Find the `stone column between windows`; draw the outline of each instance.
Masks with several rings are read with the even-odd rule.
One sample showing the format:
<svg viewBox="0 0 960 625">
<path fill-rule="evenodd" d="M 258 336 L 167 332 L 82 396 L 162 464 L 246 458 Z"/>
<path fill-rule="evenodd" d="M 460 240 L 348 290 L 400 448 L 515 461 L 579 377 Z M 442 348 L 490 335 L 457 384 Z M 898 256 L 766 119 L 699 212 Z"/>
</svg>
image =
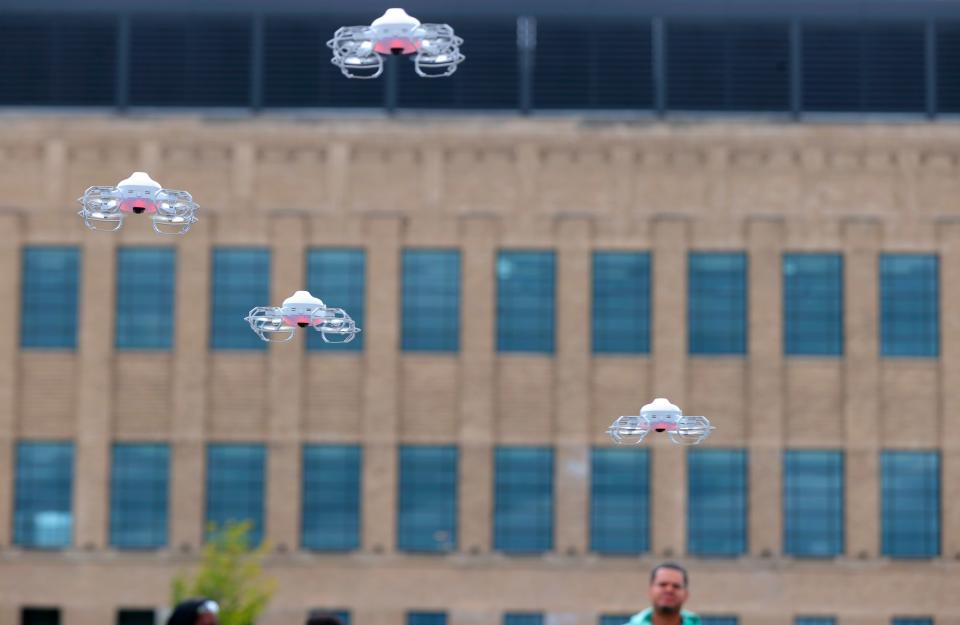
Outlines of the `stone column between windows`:
<svg viewBox="0 0 960 625">
<path fill-rule="evenodd" d="M 266 536 L 274 548 L 281 551 L 295 551 L 299 543 L 301 496 L 300 488 L 301 478 L 300 446 L 303 415 L 303 409 L 306 330 L 300 330 L 293 343 L 270 344 L 268 356 L 268 412 L 267 430 L 268 442 L 266 487 Z M 307 218 L 297 215 L 282 215 L 272 218 L 270 225 L 270 240 L 272 249 L 270 301 L 278 304 L 298 290 L 306 290 L 306 262 Z"/>
<path fill-rule="evenodd" d="M 84 549 L 101 549 L 107 545 L 109 495 L 108 491 L 112 416 L 114 388 L 112 382 L 115 378 L 113 352 L 115 330 L 116 238 L 86 231 L 82 247 L 78 341 L 79 364 L 76 420 L 73 507 L 75 518 L 74 545 Z"/>
<path fill-rule="evenodd" d="M 960 393 L 956 390 L 960 388 L 960 316 L 944 314 L 944 311 L 954 311 L 960 303 L 960 219 L 942 220 L 938 225 L 940 244 L 940 275 L 941 371 L 940 432 L 941 450 L 941 537 L 942 553 L 945 558 L 954 559 L 960 557 Z"/>
<path fill-rule="evenodd" d="M 20 217 L 12 214 L 0 215 L 0 229 L 4 234 L 0 239 L 0 300 L 8 303 L 8 322 L 0 327 L 0 353 L 7 356 L 0 363 L 0 493 L 6 494 L 0 498 L 0 549 L 10 545 L 12 541 L 15 457 L 16 422 L 19 355 L 20 306 L 9 305 L 21 302 L 20 285 L 22 250 L 22 226 Z M 0 622 L 4 621 L 0 613 Z"/>
<path fill-rule="evenodd" d="M 99 597 L 95 595 L 89 598 L 89 604 L 74 604 L 66 606 L 62 611 L 62 622 L 66 625 L 102 625 L 115 622 L 117 618 L 115 608 L 105 602 L 99 601 Z"/>
<path fill-rule="evenodd" d="M 748 422 L 749 476 L 748 507 L 749 553 L 754 556 L 771 557 L 782 551 L 782 511 L 781 500 L 783 433 L 783 332 L 782 259 L 785 223 L 780 218 L 749 218 L 746 225 L 748 245 L 748 304 L 749 308 L 748 331 Z"/>
<path fill-rule="evenodd" d="M 879 535 L 879 375 L 879 281 L 878 262 L 881 240 L 880 222 L 872 219 L 847 219 L 842 224 L 844 255 L 844 396 L 843 417 L 845 425 L 845 552 L 849 557 L 870 558 L 878 555 Z"/>
<path fill-rule="evenodd" d="M 493 490 L 493 464 L 494 414 L 496 285 L 494 269 L 499 222 L 493 215 L 473 215 L 461 219 L 461 339 L 460 362 L 462 375 L 460 400 L 458 501 L 459 551 L 470 553 L 490 552 L 492 542 Z"/>
<path fill-rule="evenodd" d="M 398 385 L 399 355 L 399 300 L 400 242 L 403 224 L 401 216 L 392 215 L 370 215 L 365 224 L 367 243 L 366 302 L 365 312 L 367 328 L 364 328 L 362 441 L 363 447 L 362 509 L 365 520 L 362 525 L 362 550 L 375 552 L 394 551 L 396 542 L 396 520 L 399 405 Z"/>
<path fill-rule="evenodd" d="M 556 412 L 554 427 L 555 461 L 555 551 L 569 555 L 581 555 L 588 550 L 590 478 L 589 473 L 590 425 L 591 309 L 591 252 L 593 221 L 587 216 L 561 216 L 556 225 L 557 256 L 556 325 L 557 348 L 554 385 Z"/>
<path fill-rule="evenodd" d="M 652 297 L 651 374 L 653 397 L 639 399 L 641 405 L 657 397 L 666 397 L 682 408 L 685 400 L 688 354 L 687 337 L 687 257 L 689 250 L 690 224 L 687 218 L 661 215 L 653 220 Z M 684 553 L 686 530 L 686 487 L 687 477 L 686 454 L 663 437 L 651 437 L 651 552 L 658 557 L 672 557 Z"/>
<path fill-rule="evenodd" d="M 174 315 L 175 349 L 173 363 L 173 390 L 170 440 L 171 444 L 169 518 L 169 546 L 182 551 L 195 551 L 203 540 L 205 497 L 205 434 L 209 408 L 208 382 L 210 378 L 209 334 L 210 310 L 211 237 L 217 217 L 207 214 L 187 235 L 178 239 Z"/>
</svg>

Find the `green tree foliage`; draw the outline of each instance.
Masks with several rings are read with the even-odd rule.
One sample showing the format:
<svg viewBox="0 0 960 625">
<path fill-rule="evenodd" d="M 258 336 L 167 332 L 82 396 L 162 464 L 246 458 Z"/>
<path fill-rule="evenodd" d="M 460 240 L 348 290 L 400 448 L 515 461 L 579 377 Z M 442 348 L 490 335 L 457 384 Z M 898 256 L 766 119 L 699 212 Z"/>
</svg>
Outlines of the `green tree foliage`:
<svg viewBox="0 0 960 625">
<path fill-rule="evenodd" d="M 215 600 L 220 606 L 219 625 L 253 625 L 267 605 L 275 590 L 275 580 L 266 577 L 262 571 L 262 560 L 269 547 L 264 543 L 255 550 L 251 550 L 250 537 L 251 522 L 230 522 L 219 528 L 212 525 L 208 540 L 202 551 L 200 566 L 191 580 L 187 575 L 178 575 L 173 582 L 173 594 L 174 604 L 191 597 L 205 597 Z"/>
</svg>

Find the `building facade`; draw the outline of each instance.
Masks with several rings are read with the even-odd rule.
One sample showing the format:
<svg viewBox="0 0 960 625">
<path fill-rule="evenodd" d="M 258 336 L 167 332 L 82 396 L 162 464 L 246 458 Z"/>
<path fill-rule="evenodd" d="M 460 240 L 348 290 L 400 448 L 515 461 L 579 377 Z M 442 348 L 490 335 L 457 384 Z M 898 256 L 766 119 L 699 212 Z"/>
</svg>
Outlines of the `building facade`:
<svg viewBox="0 0 960 625">
<path fill-rule="evenodd" d="M 363 625 L 609 624 L 645 607 L 648 570 L 663 559 L 682 561 L 692 572 L 690 607 L 718 622 L 748 625 L 917 623 L 960 624 L 960 420 L 960 329 L 954 312 L 960 305 L 960 130 L 950 125 L 895 125 L 736 123 L 597 125 L 569 119 L 340 120 L 66 117 L 25 115 L 0 119 L 0 291 L 10 318 L 0 332 L 0 624 L 54 622 L 77 625 L 142 622 L 169 602 L 171 578 L 195 565 L 207 522 L 247 516 L 271 548 L 266 568 L 279 584 L 263 624 L 298 622 L 312 607 L 339 610 Z M 201 206 L 200 221 L 185 237 L 159 237 L 134 217 L 117 234 L 90 233 L 75 214 L 75 200 L 87 186 L 114 184 L 138 169 L 168 187 L 189 190 Z M 363 338 L 347 348 L 327 349 L 301 332 L 290 344 L 262 345 L 242 321 L 249 307 L 273 304 L 303 288 L 357 316 Z M 613 450 L 604 432 L 613 419 L 661 395 L 718 426 L 704 446 L 685 450 L 653 435 L 641 449 Z"/>
</svg>

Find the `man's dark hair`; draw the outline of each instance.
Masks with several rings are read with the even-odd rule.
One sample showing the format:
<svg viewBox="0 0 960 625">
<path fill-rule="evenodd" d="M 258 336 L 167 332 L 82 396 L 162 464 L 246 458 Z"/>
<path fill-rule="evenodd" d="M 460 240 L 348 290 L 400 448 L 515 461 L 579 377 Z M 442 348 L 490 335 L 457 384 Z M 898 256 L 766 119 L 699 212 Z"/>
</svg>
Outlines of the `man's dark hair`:
<svg viewBox="0 0 960 625">
<path fill-rule="evenodd" d="M 167 625 L 195 625 L 200 609 L 209 599 L 203 598 L 191 598 L 183 601 L 176 605 L 173 611 L 167 621 Z"/>
<path fill-rule="evenodd" d="M 336 615 L 328 612 L 320 611 L 313 611 L 309 613 L 306 623 L 306 625 L 344 625 L 343 620 Z"/>
<path fill-rule="evenodd" d="M 650 584 L 653 583 L 659 570 L 664 569 L 674 570 L 680 572 L 683 578 L 684 588 L 688 587 L 688 573 L 684 567 L 674 562 L 664 562 L 653 568 L 650 575 Z"/>
</svg>

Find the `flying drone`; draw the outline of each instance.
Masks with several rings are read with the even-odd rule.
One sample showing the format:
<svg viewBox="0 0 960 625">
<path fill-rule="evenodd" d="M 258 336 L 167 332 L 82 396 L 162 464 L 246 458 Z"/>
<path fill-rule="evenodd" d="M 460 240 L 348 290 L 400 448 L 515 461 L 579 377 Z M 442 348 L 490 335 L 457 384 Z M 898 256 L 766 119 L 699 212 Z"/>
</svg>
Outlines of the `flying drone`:
<svg viewBox="0 0 960 625">
<path fill-rule="evenodd" d="M 352 341 L 361 330 L 344 310 L 326 306 L 322 300 L 313 296 L 307 291 L 296 291 L 292 296 L 284 300 L 281 307 L 254 307 L 245 319 L 256 334 L 263 340 L 269 342 L 286 342 L 292 339 L 297 328 L 311 328 L 321 333 L 323 341 L 329 343 L 346 343 Z"/>
<path fill-rule="evenodd" d="M 423 24 L 400 8 L 391 8 L 369 25 L 339 27 L 327 45 L 333 52 L 332 62 L 347 78 L 370 79 L 380 77 L 384 68 L 384 57 L 390 55 L 414 55 L 412 59 L 416 73 L 425 79 L 451 76 L 465 57 L 458 51 L 463 39 L 455 35 L 453 30 L 448 24 Z"/>
<path fill-rule="evenodd" d="M 652 430 L 659 433 L 668 432 L 671 441 L 676 444 L 685 445 L 697 445 L 704 441 L 715 428 L 705 416 L 683 416 L 679 407 L 671 403 L 666 398 L 656 398 L 653 402 L 642 407 L 638 416 L 621 416 L 607 429 L 607 433 L 617 445 L 639 445 Z"/>
<path fill-rule="evenodd" d="M 198 206 L 187 191 L 164 189 L 145 172 L 134 172 L 130 177 L 120 182 L 115 186 L 93 186 L 88 188 L 78 200 L 82 207 L 78 214 L 90 230 L 110 232 L 120 230 L 126 216 L 132 214 L 150 214 L 154 232 L 165 235 L 181 235 L 186 233 L 197 220 Z"/>
</svg>

